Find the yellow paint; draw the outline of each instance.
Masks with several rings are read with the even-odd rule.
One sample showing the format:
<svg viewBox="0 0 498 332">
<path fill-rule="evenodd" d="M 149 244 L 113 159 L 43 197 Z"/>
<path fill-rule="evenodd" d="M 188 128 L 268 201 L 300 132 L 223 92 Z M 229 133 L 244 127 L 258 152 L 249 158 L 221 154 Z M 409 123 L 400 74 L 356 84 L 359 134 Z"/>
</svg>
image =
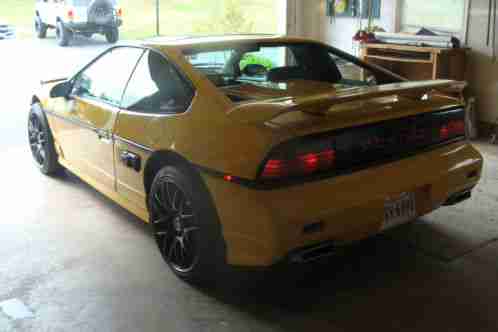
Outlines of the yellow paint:
<svg viewBox="0 0 498 332">
<path fill-rule="evenodd" d="M 243 42 L 242 37 L 203 39 L 201 43 L 188 39 L 149 45 L 161 51 L 184 72 L 196 88 L 196 94 L 188 111 L 178 115 L 154 115 L 129 112 L 79 100 L 52 99 L 48 97 L 53 83 L 44 85 L 37 95 L 44 109 L 50 112 L 48 118 L 58 149 L 61 163 L 91 185 L 145 221 L 149 219 L 146 208 L 143 169 L 138 173 L 123 166 L 119 161 L 120 152 L 126 150 L 139 154 L 145 164 L 152 153 L 126 142 L 131 141 L 147 147 L 154 151 L 174 151 L 192 163 L 253 180 L 262 161 L 273 146 L 294 137 L 319 132 L 402 117 L 460 105 L 454 99 L 435 95 L 426 100 L 420 100 L 396 91 L 393 95 L 377 94 L 365 99 L 360 97 L 372 92 L 372 88 L 357 88 L 341 94 L 344 102 L 326 104 L 319 117 L 313 114 L 295 111 L 301 103 L 316 108 L 315 94 L 319 93 L 322 99 L 333 101 L 338 95 L 333 86 L 320 83 L 294 81 L 279 85 L 277 89 L 256 88 L 252 86 L 238 86 L 238 93 L 254 97 L 256 102 L 234 104 L 222 91 L 193 69 L 181 54 L 181 49 L 209 45 Z M 275 263 L 293 249 L 329 240 L 349 242 L 365 238 L 380 231 L 384 214 L 384 200 L 405 192 L 415 192 L 418 214 L 423 215 L 439 207 L 450 195 L 475 185 L 479 179 L 482 167 L 482 157 L 467 141 L 446 146 L 402 160 L 339 177 L 270 191 L 260 191 L 244 187 L 207 174 L 202 175 L 216 205 L 227 247 L 227 259 L 230 264 L 239 265 L 266 266 Z M 326 224 L 323 232 L 311 235 L 303 235 L 303 226 L 316 221 L 322 221 Z M 98 139 L 93 127 L 106 130 L 126 140 L 112 140 L 106 142 Z M 252 37 L 253 41 L 303 42 L 298 38 L 268 37 Z M 468 178 L 469 173 L 477 171 L 478 177 Z M 77 126 L 79 120 L 84 126 Z M 275 98 L 270 103 L 268 97 Z"/>
</svg>

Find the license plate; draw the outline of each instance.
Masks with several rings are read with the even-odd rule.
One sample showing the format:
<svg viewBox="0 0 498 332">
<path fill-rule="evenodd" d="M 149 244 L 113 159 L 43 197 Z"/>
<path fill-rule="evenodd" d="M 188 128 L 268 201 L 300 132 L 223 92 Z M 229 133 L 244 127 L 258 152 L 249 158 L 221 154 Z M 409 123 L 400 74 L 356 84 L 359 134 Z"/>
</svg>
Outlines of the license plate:
<svg viewBox="0 0 498 332">
<path fill-rule="evenodd" d="M 408 222 L 416 218 L 416 201 L 414 193 L 405 193 L 393 199 L 386 199 L 384 207 L 384 223 L 382 228 L 383 230 L 391 228 Z"/>
</svg>

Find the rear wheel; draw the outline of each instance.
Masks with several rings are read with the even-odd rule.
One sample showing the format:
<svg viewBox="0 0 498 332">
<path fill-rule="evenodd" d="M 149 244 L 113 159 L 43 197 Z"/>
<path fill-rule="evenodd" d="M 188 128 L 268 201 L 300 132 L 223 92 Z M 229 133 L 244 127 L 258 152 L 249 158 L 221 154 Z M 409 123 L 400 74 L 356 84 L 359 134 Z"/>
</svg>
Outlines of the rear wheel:
<svg viewBox="0 0 498 332">
<path fill-rule="evenodd" d="M 58 45 L 63 47 L 68 46 L 70 41 L 72 37 L 72 32 L 64 26 L 64 24 L 60 21 L 58 21 L 56 27 L 56 35 L 58 43 Z"/>
<path fill-rule="evenodd" d="M 179 277 L 187 281 L 198 284 L 210 282 L 220 278 L 226 270 L 224 242 L 216 211 L 207 190 L 202 183 L 189 173 L 181 168 L 166 166 L 158 172 L 153 182 L 149 195 L 149 208 L 153 233 L 162 256 L 173 272 Z"/>
<path fill-rule="evenodd" d="M 116 43 L 119 39 L 119 32 L 118 28 L 111 28 L 105 32 L 105 36 L 107 41 L 112 44 Z"/>
<path fill-rule="evenodd" d="M 41 16 L 36 15 L 34 24 L 36 36 L 37 38 L 42 39 L 46 38 L 48 27 L 42 20 L 40 17 Z"/>
<path fill-rule="evenodd" d="M 42 173 L 49 175 L 57 174 L 63 169 L 58 160 L 58 156 L 54 144 L 53 137 L 44 113 L 39 104 L 33 104 L 29 113 L 28 128 L 28 137 L 32 155 L 36 164 Z"/>
</svg>

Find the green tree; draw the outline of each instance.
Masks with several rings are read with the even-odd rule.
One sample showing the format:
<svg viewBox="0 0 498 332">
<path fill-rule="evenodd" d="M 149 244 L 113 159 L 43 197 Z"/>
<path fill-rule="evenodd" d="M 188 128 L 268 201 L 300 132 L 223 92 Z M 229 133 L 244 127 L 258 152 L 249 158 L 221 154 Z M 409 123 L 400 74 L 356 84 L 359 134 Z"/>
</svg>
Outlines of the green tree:
<svg viewBox="0 0 498 332">
<path fill-rule="evenodd" d="M 194 28 L 194 32 L 202 34 L 215 34 L 238 33 L 249 33 L 254 31 L 254 22 L 250 21 L 244 14 L 240 0 L 224 0 L 223 12 L 219 15 L 215 15 L 207 21 L 195 24 Z"/>
</svg>

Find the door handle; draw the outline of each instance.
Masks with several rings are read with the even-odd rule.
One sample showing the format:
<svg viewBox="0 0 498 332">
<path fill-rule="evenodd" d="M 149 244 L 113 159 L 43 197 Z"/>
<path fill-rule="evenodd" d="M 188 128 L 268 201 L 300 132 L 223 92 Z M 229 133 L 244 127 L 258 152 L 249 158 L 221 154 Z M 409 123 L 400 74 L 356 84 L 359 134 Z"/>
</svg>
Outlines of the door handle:
<svg viewBox="0 0 498 332">
<path fill-rule="evenodd" d="M 141 168 L 141 160 L 140 156 L 134 153 L 124 150 L 126 151 L 121 151 L 120 155 L 120 159 L 123 164 L 127 167 L 133 169 L 137 172 L 140 172 Z"/>
</svg>

